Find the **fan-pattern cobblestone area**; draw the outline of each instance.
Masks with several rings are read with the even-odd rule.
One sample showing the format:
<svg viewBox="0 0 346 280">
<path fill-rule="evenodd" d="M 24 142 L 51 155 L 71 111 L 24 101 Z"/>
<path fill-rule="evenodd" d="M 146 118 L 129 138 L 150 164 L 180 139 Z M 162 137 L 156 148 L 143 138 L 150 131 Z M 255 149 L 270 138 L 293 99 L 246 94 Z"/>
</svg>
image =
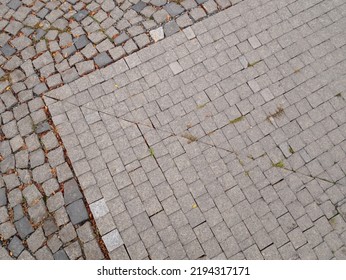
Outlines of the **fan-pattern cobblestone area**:
<svg viewBox="0 0 346 280">
<path fill-rule="evenodd" d="M 170 36 L 138 51 L 96 70 L 73 81 L 64 81 L 65 85 L 44 93 L 42 98 L 15 90 L 5 78 L 1 96 L 2 120 L 0 211 L 1 258 L 101 258 L 122 259 L 346 259 L 346 3 L 342 0 L 279 0 L 263 1 L 245 0 L 203 20 L 176 32 Z M 41 87 L 49 88 L 48 79 L 40 82 Z M 193 9 L 184 15 L 191 16 Z M 178 17 L 171 22 L 179 23 Z"/>
<path fill-rule="evenodd" d="M 38 94 L 50 89 L 72 81 L 85 74 L 105 66 L 154 42 L 171 35 L 201 19 L 218 11 L 231 6 L 230 0 L 174 0 L 170 2 L 166 0 L 100 0 L 96 1 L 88 0 L 57 0 L 53 1 L 45 0 L 1 0 L 0 11 L 0 28 L 2 32 L 0 38 L 0 62 L 4 68 L 0 74 L 7 83 L 3 83 L 0 87 L 7 87 L 7 84 L 22 82 L 14 89 L 19 92 L 25 90 Z M 233 0 L 233 5 L 242 0 Z M 27 96 L 28 92 L 21 94 Z"/>
</svg>

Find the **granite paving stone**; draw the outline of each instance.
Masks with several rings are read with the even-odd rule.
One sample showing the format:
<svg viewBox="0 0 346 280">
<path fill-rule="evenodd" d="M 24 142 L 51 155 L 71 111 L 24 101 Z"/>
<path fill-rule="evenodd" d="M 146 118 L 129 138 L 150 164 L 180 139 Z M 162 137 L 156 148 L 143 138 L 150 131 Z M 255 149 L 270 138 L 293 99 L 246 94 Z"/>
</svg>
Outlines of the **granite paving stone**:
<svg viewBox="0 0 346 280">
<path fill-rule="evenodd" d="M 122 245 L 123 243 L 121 236 L 119 234 L 118 230 L 114 230 L 110 232 L 103 236 L 103 240 L 109 252 L 111 252 L 113 251 Z"/>
<path fill-rule="evenodd" d="M 84 205 L 83 201 L 81 199 L 72 203 L 66 207 L 66 210 L 70 217 L 71 221 L 74 225 L 82 222 L 88 220 L 88 214 Z"/>
<path fill-rule="evenodd" d="M 23 218 L 16 222 L 15 221 L 15 226 L 20 237 L 23 239 L 33 232 L 34 230 L 28 219 L 25 217 L 23 217 Z"/>
</svg>

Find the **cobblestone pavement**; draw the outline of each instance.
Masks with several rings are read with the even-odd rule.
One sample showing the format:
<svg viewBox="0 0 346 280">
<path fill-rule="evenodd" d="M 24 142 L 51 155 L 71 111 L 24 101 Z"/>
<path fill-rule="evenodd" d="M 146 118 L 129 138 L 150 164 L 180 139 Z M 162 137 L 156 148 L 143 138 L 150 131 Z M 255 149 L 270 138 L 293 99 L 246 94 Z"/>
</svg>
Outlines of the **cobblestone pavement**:
<svg viewBox="0 0 346 280">
<path fill-rule="evenodd" d="M 59 63 L 52 61 L 60 54 L 52 55 L 44 49 L 37 64 L 30 56 L 24 64 L 13 50 L 9 61 L 3 56 L 5 77 L 1 83 L 1 117 L 3 138 L 1 144 L 0 233 L 2 240 L 0 259 L 11 256 L 17 258 L 36 258 L 195 259 L 346 259 L 346 4 L 344 0 L 245 0 L 188 27 L 148 47 L 141 47 L 127 28 L 127 34 L 140 50 L 123 58 L 125 47 L 122 55 L 103 64 L 104 68 L 93 71 L 98 57 L 104 58 L 112 54 L 111 50 L 98 50 L 91 66 L 78 74 L 91 73 L 77 79 L 78 67 L 71 69 L 71 80 L 66 80 L 58 74 L 60 81 L 52 84 L 32 69 L 38 84 L 13 80 L 12 76 L 30 76 L 17 69 L 10 76 L 5 65 L 24 65 L 28 62 L 39 71 L 51 64 L 56 68 Z M 87 16 L 78 2 L 74 19 L 68 23 L 80 31 L 88 24 L 76 19 Z M 181 17 L 208 10 L 203 3 L 201 8 L 195 8 L 172 21 L 179 24 Z M 162 31 L 157 30 L 157 22 L 151 34 L 155 40 L 162 39 Z M 43 99 L 35 96 L 59 85 L 64 81 L 65 85 L 45 93 Z M 118 22 L 132 22 L 126 12 Z M 73 54 L 81 57 L 83 64 L 86 56 L 83 51 Z M 169 9 L 164 0 L 160 15 Z M 97 17 L 91 8 L 88 18 Z M 134 10 L 129 5 L 126 9 L 132 16 Z M 79 38 L 92 39 L 80 34 Z M 161 30 L 167 30 L 167 22 Z M 117 4 L 111 12 L 119 9 Z"/>
<path fill-rule="evenodd" d="M 85 74 L 107 65 L 154 42 L 171 35 L 205 17 L 231 5 L 230 0 L 176 0 L 169 2 L 165 0 L 94 0 L 57 0 L 53 1 L 45 0 L 1 0 L 0 11 L 0 29 L 3 31 L 0 36 L 0 62 L 5 70 L 14 72 L 4 77 L 9 83 L 23 81 L 27 89 L 39 94 L 50 88 L 50 89 L 72 81 Z M 236 3 L 242 0 L 234 0 L 231 2 Z M 7 74 L 0 72 L 0 77 Z M 8 85 L 3 83 L 2 88 Z"/>
<path fill-rule="evenodd" d="M 109 257 L 81 190 L 78 180 L 71 168 L 71 164 L 58 132 L 42 99 L 42 93 L 72 81 L 85 74 L 105 66 L 151 43 L 171 35 L 201 19 L 231 5 L 230 0 L 197 0 L 187 0 L 169 3 L 165 0 L 141 1 L 87 1 L 39 1 L 1 0 L 0 5 L 0 88 L 1 138 L 0 161 L 1 168 L 0 195 L 0 234 L 1 244 L 0 259 L 8 257 L 8 253 L 14 258 L 62 259 L 97 258 Z M 240 1 L 233 0 L 233 5 Z"/>
</svg>

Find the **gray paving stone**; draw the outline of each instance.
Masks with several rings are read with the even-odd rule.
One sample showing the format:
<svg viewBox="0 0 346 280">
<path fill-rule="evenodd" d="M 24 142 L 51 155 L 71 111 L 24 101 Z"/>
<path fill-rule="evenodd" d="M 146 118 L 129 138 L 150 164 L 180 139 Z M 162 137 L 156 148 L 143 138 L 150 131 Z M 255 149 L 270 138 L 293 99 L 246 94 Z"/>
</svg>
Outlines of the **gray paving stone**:
<svg viewBox="0 0 346 280">
<path fill-rule="evenodd" d="M 132 6 L 131 8 L 135 11 L 139 13 L 140 12 L 146 7 L 146 3 L 141 1 L 139 1 L 139 2 Z"/>
<path fill-rule="evenodd" d="M 90 204 L 90 209 L 95 219 L 99 218 L 107 214 L 109 211 L 108 207 L 104 199 L 102 199 Z"/>
<path fill-rule="evenodd" d="M 10 206 L 14 206 L 19 204 L 23 202 L 22 194 L 18 187 L 8 193 L 8 198 Z"/>
<path fill-rule="evenodd" d="M 26 238 L 29 234 L 31 234 L 34 230 L 28 219 L 25 217 L 23 217 L 23 218 L 16 222 L 15 221 L 15 226 L 20 237 L 22 239 Z"/>
<path fill-rule="evenodd" d="M 72 224 L 70 223 L 68 223 L 68 224 L 61 228 L 59 232 L 59 236 L 62 242 L 65 243 L 72 241 L 77 235 L 75 230 Z"/>
<path fill-rule="evenodd" d="M 68 223 L 69 222 L 69 218 L 65 208 L 64 207 L 60 207 L 54 214 L 54 218 L 56 222 L 57 226 L 61 227 L 60 226 Z"/>
<path fill-rule="evenodd" d="M 69 260 L 69 259 L 66 253 L 63 249 L 60 250 L 53 254 L 55 260 Z"/>
<path fill-rule="evenodd" d="M 111 252 L 121 246 L 123 243 L 122 239 L 117 229 L 116 229 L 103 236 L 102 238 L 108 251 Z"/>
<path fill-rule="evenodd" d="M 21 241 L 18 237 L 14 236 L 11 241 L 8 247 L 9 250 L 13 253 L 14 257 L 18 257 L 25 248 L 24 247 Z"/>
<path fill-rule="evenodd" d="M 128 251 L 129 249 L 129 254 L 132 260 L 133 259 L 138 260 L 143 259 L 146 257 L 147 257 L 148 254 L 142 242 L 140 241 L 138 241 L 138 242 L 130 246 L 129 245 Z"/>
<path fill-rule="evenodd" d="M 16 10 L 22 5 L 22 2 L 18 0 L 13 0 L 9 1 L 6 5 L 11 9 Z"/>
<path fill-rule="evenodd" d="M 5 57 L 9 57 L 13 55 L 16 51 L 15 49 L 8 44 L 5 44 L 5 45 L 1 47 L 1 51 L 2 53 Z"/>
<path fill-rule="evenodd" d="M 0 206 L 4 206 L 7 205 L 7 199 L 6 192 L 5 188 L 0 188 Z"/>
<path fill-rule="evenodd" d="M 129 39 L 129 36 L 125 33 L 121 33 L 120 35 L 115 38 L 114 43 L 117 45 L 119 45 L 125 42 Z"/>
<path fill-rule="evenodd" d="M 66 207 L 66 210 L 71 220 L 72 224 L 77 224 L 82 223 L 82 222 L 87 220 L 88 218 L 88 214 L 84 205 L 83 201 L 81 199 L 72 203 Z"/>
<path fill-rule="evenodd" d="M 196 21 L 206 16 L 206 14 L 204 10 L 202 8 L 198 7 L 193 9 L 190 11 L 190 16 Z"/>
<path fill-rule="evenodd" d="M 128 260 L 130 259 L 128 254 L 125 248 L 123 247 L 125 246 L 121 246 L 111 252 L 110 254 L 110 258 L 113 260 L 118 260 L 116 259 L 123 260 Z"/>
<path fill-rule="evenodd" d="M 167 3 L 164 7 L 164 8 L 168 13 L 169 15 L 173 17 L 178 15 L 184 12 L 184 9 L 179 5 L 173 2 L 169 2 L 171 3 Z"/>
<path fill-rule="evenodd" d="M 79 22 L 81 21 L 87 16 L 88 12 L 87 10 L 82 10 L 80 11 L 73 16 L 75 20 Z"/>
<path fill-rule="evenodd" d="M 122 46 L 119 46 L 109 50 L 109 52 L 111 56 L 114 60 L 117 60 L 121 58 L 126 54 Z"/>
<path fill-rule="evenodd" d="M 165 0 L 151 0 L 150 3 L 155 6 L 159 7 L 165 5 L 167 1 Z"/>
<path fill-rule="evenodd" d="M 103 67 L 111 63 L 112 61 L 111 57 L 105 52 L 103 52 L 99 54 L 94 57 L 94 60 L 96 64 L 100 67 Z"/>
<path fill-rule="evenodd" d="M 83 243 L 86 243 L 94 239 L 95 237 L 95 235 L 91 226 L 90 222 L 86 222 L 76 230 L 79 238 Z"/>
<path fill-rule="evenodd" d="M 38 202 L 28 208 L 28 211 L 30 218 L 34 224 L 40 223 L 41 222 L 47 217 L 48 213 L 44 202 L 41 198 Z"/>
<path fill-rule="evenodd" d="M 9 221 L 8 222 L 2 223 L 0 226 L 0 233 L 3 239 L 6 240 L 7 240 L 16 234 L 16 230 L 13 224 Z"/>
<path fill-rule="evenodd" d="M 212 238 L 205 242 L 206 243 L 201 244 L 204 251 L 206 255 L 210 258 L 212 258 L 216 256 L 222 252 L 222 250 L 219 244 L 215 238 Z"/>
<path fill-rule="evenodd" d="M 65 161 L 64 154 L 63 150 L 60 147 L 56 149 L 49 152 L 48 155 L 47 155 L 50 166 L 55 167 L 61 164 Z"/>
<path fill-rule="evenodd" d="M 64 200 L 66 205 L 68 205 L 73 202 L 83 197 L 82 194 L 79 189 L 77 182 L 73 179 L 64 183 Z"/>
<path fill-rule="evenodd" d="M 79 75 L 83 75 L 88 73 L 94 70 L 95 69 L 93 61 L 83 61 L 76 64 L 76 66 L 77 70 Z"/>
<path fill-rule="evenodd" d="M 133 53 L 134 51 L 138 50 L 138 47 L 137 46 L 132 39 L 130 39 L 127 41 L 126 42 L 123 47 L 126 53 L 129 54 Z"/>
<path fill-rule="evenodd" d="M 35 131 L 35 133 L 39 134 L 45 132 L 50 131 L 51 129 L 48 123 L 49 122 L 41 122 L 43 123 L 39 123 L 36 128 Z"/>
<path fill-rule="evenodd" d="M 31 168 L 34 168 L 41 165 L 45 162 L 45 157 L 44 153 L 42 149 L 39 149 L 31 153 L 30 154 L 30 164 Z"/>
<path fill-rule="evenodd" d="M 178 25 L 175 21 L 171 21 L 167 23 L 163 26 L 165 36 L 171 36 L 171 35 L 180 31 L 180 29 Z"/>
<path fill-rule="evenodd" d="M 8 210 L 7 211 L 6 207 L 1 207 L 0 210 L 0 223 L 2 223 L 8 220 L 9 219 Z"/>
<path fill-rule="evenodd" d="M 42 184 L 42 187 L 45 193 L 45 195 L 49 197 L 52 194 L 60 188 L 60 187 L 56 179 L 54 178 L 53 178 L 46 181 Z"/>
<path fill-rule="evenodd" d="M 218 7 L 217 6 L 217 2 L 216 4 L 213 0 L 209 0 L 204 3 L 203 4 L 204 9 L 205 9 L 208 14 L 211 14 L 217 11 Z"/>
<path fill-rule="evenodd" d="M 162 27 L 160 27 L 156 29 L 150 31 L 150 35 L 155 42 L 156 42 L 163 39 L 164 37 L 164 31 Z"/>
<path fill-rule="evenodd" d="M 44 164 L 40 166 L 35 168 L 33 171 L 33 180 L 39 183 L 42 183 L 52 178 L 52 175 L 50 167 L 48 164 Z"/>
<path fill-rule="evenodd" d="M 64 249 L 66 253 L 69 258 L 70 259 L 74 260 L 79 259 L 82 255 L 82 250 L 80 244 L 79 245 L 78 241 L 74 241 L 74 242 L 65 247 Z"/>
<path fill-rule="evenodd" d="M 42 246 L 46 239 L 43 232 L 42 228 L 41 227 L 37 229 L 27 240 L 28 247 L 31 252 L 35 252 Z"/>
<path fill-rule="evenodd" d="M 47 246 L 44 246 L 35 253 L 35 256 L 37 260 L 54 260 L 53 256 L 51 252 Z"/>
<path fill-rule="evenodd" d="M 44 221 L 43 225 L 43 229 L 45 234 L 45 236 L 49 236 L 54 233 L 58 230 L 58 228 L 53 218 L 48 218 Z"/>
<path fill-rule="evenodd" d="M 77 37 L 79 38 L 74 41 L 74 45 L 77 50 L 81 50 L 82 49 L 90 43 L 90 42 L 86 35 L 81 35 L 83 36 Z M 70 56 L 73 52 L 74 51 L 70 51 Z"/>
<path fill-rule="evenodd" d="M 54 212 L 64 205 L 64 201 L 63 196 L 61 192 L 58 192 L 47 199 L 47 207 L 50 212 Z"/>
<path fill-rule="evenodd" d="M 86 258 L 86 259 L 91 260 L 99 260 L 104 259 L 104 256 L 102 252 L 99 247 L 98 243 L 97 243 L 96 239 L 93 240 L 85 244 L 84 245 L 83 247 Z"/>
<path fill-rule="evenodd" d="M 0 252 L 0 258 L 3 260 L 12 260 L 12 259 L 5 248 L 1 247 Z"/>
<path fill-rule="evenodd" d="M 53 59 L 50 53 L 48 52 L 46 52 L 44 53 L 34 60 L 33 59 L 33 64 L 36 69 L 39 69 L 46 65 L 47 65 L 53 62 Z"/>
<path fill-rule="evenodd" d="M 73 174 L 68 164 L 66 163 L 64 163 L 56 167 L 56 169 L 58 180 L 60 183 L 68 180 L 72 178 L 73 176 Z"/>
</svg>

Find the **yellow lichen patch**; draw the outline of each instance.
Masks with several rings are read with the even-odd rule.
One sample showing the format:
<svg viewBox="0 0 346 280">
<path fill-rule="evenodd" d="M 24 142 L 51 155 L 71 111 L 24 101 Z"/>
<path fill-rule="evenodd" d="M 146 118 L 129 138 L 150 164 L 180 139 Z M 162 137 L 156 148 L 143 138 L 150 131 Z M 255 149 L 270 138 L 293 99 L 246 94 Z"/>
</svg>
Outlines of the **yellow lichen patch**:
<svg viewBox="0 0 346 280">
<path fill-rule="evenodd" d="M 243 120 L 244 118 L 244 116 L 241 116 L 239 117 L 229 121 L 230 124 L 234 124 L 239 122 Z"/>
</svg>

